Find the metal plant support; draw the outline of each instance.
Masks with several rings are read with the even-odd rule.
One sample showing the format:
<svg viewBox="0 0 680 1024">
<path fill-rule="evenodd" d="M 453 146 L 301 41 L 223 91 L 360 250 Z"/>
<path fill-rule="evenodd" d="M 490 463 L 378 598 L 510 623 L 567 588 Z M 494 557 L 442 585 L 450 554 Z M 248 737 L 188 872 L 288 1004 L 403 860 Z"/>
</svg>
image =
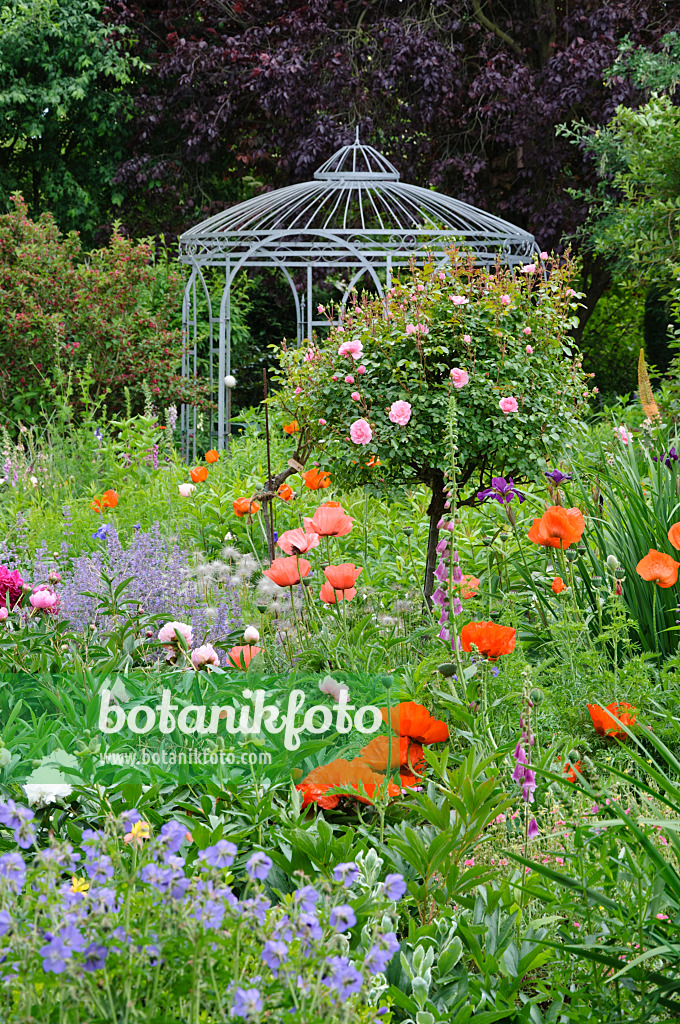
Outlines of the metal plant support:
<svg viewBox="0 0 680 1024">
<path fill-rule="evenodd" d="M 328 320 L 315 317 L 313 271 L 342 272 L 348 278 L 340 309 L 365 275 L 380 296 L 390 287 L 394 268 L 407 266 L 412 258 L 421 265 L 427 258 L 443 264 L 447 259 L 445 251 L 454 242 L 470 249 L 482 265 L 492 266 L 499 257 L 509 267 L 529 261 L 537 249 L 534 236 L 503 220 L 437 192 L 401 182 L 397 169 L 372 147 L 360 144 L 357 131 L 356 142 L 339 150 L 314 173 L 314 180 L 267 193 L 221 212 L 184 233 L 179 239 L 180 260 L 189 270 L 183 303 L 183 328 L 186 349 L 182 364 L 182 375 L 193 378 L 197 372 L 197 340 L 201 331 L 208 329 L 211 392 L 217 397 L 217 426 L 210 417 L 210 444 L 222 452 L 228 441 L 228 390 L 224 379 L 231 374 L 231 293 L 235 276 L 245 268 L 278 267 L 290 285 L 297 316 L 297 344 L 311 337 L 315 328 L 328 327 Z M 184 405 L 181 416 L 186 461 L 196 458 L 197 415 L 195 409 Z M 221 268 L 224 279 L 219 307 L 214 309 L 205 273 L 208 268 Z M 295 276 L 303 278 L 301 292 L 296 285 Z"/>
</svg>

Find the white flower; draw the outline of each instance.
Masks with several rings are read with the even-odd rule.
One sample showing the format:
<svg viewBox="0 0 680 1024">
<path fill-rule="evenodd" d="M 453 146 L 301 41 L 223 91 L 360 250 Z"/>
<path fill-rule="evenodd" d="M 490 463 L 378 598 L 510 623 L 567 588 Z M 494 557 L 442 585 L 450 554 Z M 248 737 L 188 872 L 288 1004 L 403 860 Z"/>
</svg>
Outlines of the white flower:
<svg viewBox="0 0 680 1024">
<path fill-rule="evenodd" d="M 12 755 L 10 750 L 4 747 L 0 748 L 0 767 L 3 767 L 9 764 Z"/>
<path fill-rule="evenodd" d="M 258 642 L 260 638 L 259 631 L 253 626 L 248 626 L 245 630 L 243 636 L 244 642 L 247 644 L 254 644 Z"/>
<path fill-rule="evenodd" d="M 195 485 L 191 483 L 184 483 L 179 485 L 178 486 L 178 490 L 181 496 L 188 497 L 192 494 L 195 489 Z"/>
<path fill-rule="evenodd" d="M 72 787 L 66 783 L 25 783 L 23 787 L 29 805 L 41 808 L 53 803 L 60 798 L 67 799 L 72 793 Z"/>
<path fill-rule="evenodd" d="M 343 691 L 349 691 L 348 686 L 344 683 L 339 683 L 330 676 L 327 676 L 318 683 L 320 691 L 333 697 L 334 701 L 338 702 L 340 695 Z"/>
<path fill-rule="evenodd" d="M 232 389 L 236 386 L 236 380 L 234 376 L 230 374 L 225 376 L 224 381 L 226 387 Z"/>
</svg>

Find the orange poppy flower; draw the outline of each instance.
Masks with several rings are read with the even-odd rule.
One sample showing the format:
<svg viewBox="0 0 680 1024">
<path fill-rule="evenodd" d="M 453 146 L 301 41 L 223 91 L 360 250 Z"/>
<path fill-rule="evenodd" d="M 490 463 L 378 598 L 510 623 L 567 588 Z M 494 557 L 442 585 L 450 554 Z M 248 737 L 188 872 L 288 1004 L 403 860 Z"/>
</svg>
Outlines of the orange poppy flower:
<svg viewBox="0 0 680 1024">
<path fill-rule="evenodd" d="M 410 787 L 421 781 L 425 763 L 421 745 L 413 742 L 407 736 L 401 737 L 394 736 L 391 741 L 391 750 L 390 769 L 405 768 L 405 772 L 400 772 L 400 779 L 403 787 Z M 361 750 L 362 759 L 374 770 L 385 771 L 388 765 L 389 748 L 387 736 L 378 736 Z"/>
<path fill-rule="evenodd" d="M 251 661 L 256 655 L 260 653 L 261 649 L 255 646 L 246 645 L 248 646 L 234 646 L 226 655 L 231 666 L 243 670 L 247 669 Z"/>
<path fill-rule="evenodd" d="M 304 559 L 292 556 L 285 558 L 275 558 L 270 568 L 263 571 L 263 575 L 265 575 L 280 587 L 291 587 L 300 582 L 300 576 L 306 577 L 311 570 L 311 564 Z"/>
<path fill-rule="evenodd" d="M 493 663 L 502 655 L 511 653 L 516 647 L 516 630 L 510 627 L 503 626 L 489 621 L 469 622 L 461 629 L 460 638 L 462 647 L 465 652 L 470 652 L 473 644 L 477 647 L 479 653 Z"/>
<path fill-rule="evenodd" d="M 596 732 L 599 736 L 609 736 L 623 740 L 627 739 L 627 734 L 620 726 L 624 725 L 631 729 L 636 724 L 636 708 L 625 702 L 620 703 L 612 702 L 604 710 L 601 706 L 588 704 L 587 707 Z"/>
<path fill-rule="evenodd" d="M 449 733 L 448 726 L 442 721 L 435 719 L 425 707 L 415 702 L 403 702 L 391 709 L 390 722 L 392 730 L 398 735 L 407 737 L 421 744 L 427 744 L 443 742 L 448 739 Z M 387 708 L 381 708 L 381 714 L 384 722 L 387 723 Z"/>
<path fill-rule="evenodd" d="M 316 533 L 322 536 L 345 536 L 352 530 L 353 519 L 347 515 L 340 505 L 322 505 L 316 511 L 312 519 L 305 518 L 304 523 L 306 531 Z"/>
<path fill-rule="evenodd" d="M 299 528 L 283 532 L 276 543 L 287 555 L 300 555 L 318 546 L 320 539 L 318 534 L 306 532 Z"/>
<path fill-rule="evenodd" d="M 331 483 L 331 478 L 329 473 L 314 467 L 302 475 L 306 487 L 313 490 L 321 489 L 325 489 L 329 487 Z"/>
<path fill-rule="evenodd" d="M 242 497 L 233 502 L 233 508 L 237 517 L 242 517 L 246 515 L 254 515 L 259 511 L 260 507 L 258 503 L 246 497 Z"/>
<path fill-rule="evenodd" d="M 324 569 L 324 573 L 332 588 L 339 591 L 345 591 L 353 588 L 358 577 L 364 569 L 361 567 L 357 567 L 352 563 L 344 563 L 339 565 L 330 565 Z"/>
<path fill-rule="evenodd" d="M 337 808 L 340 797 L 347 796 L 366 804 L 371 804 L 375 795 L 380 792 L 386 778 L 374 772 L 363 760 L 356 758 L 351 761 L 339 759 L 314 769 L 295 787 L 304 794 L 303 807 L 313 802 L 326 809 Z M 388 783 L 388 795 L 392 797 L 400 796 L 400 789 L 392 783 Z M 359 792 L 361 786 L 367 795 Z"/>
<path fill-rule="evenodd" d="M 534 543 L 544 546 L 566 549 L 581 539 L 585 526 L 583 515 L 578 508 L 565 509 L 560 506 L 550 506 L 540 519 L 534 519 L 533 524 L 528 534 L 528 538 Z"/>
<path fill-rule="evenodd" d="M 219 454 L 217 450 L 212 449 L 205 453 L 204 457 L 205 461 L 211 464 L 216 463 L 219 459 Z"/>
<path fill-rule="evenodd" d="M 582 764 L 580 760 L 575 762 L 573 766 L 568 762 L 566 762 L 563 768 L 563 774 L 568 782 L 572 783 L 576 783 L 578 779 L 576 772 L 582 773 Z M 561 761 L 561 758 L 557 759 Z"/>
<path fill-rule="evenodd" d="M 668 532 L 668 537 L 669 541 L 674 548 L 680 549 L 680 522 L 675 522 L 670 528 Z"/>
<path fill-rule="evenodd" d="M 340 502 L 330 500 L 322 503 L 319 507 L 330 508 L 340 508 L 342 507 Z"/>
<path fill-rule="evenodd" d="M 557 595 L 567 589 L 566 585 L 563 580 L 559 577 L 555 577 L 552 582 L 552 589 L 553 593 Z"/>
<path fill-rule="evenodd" d="M 277 493 L 280 498 L 285 501 L 289 501 L 293 496 L 293 491 L 291 487 L 287 484 L 283 483 L 278 487 Z"/>
<path fill-rule="evenodd" d="M 649 553 L 640 560 L 636 567 L 636 571 L 644 580 L 657 583 L 659 587 L 666 589 L 676 585 L 680 563 L 674 560 L 668 555 L 651 548 Z"/>
<path fill-rule="evenodd" d="M 322 601 L 327 604 L 335 604 L 343 600 L 347 601 L 351 600 L 355 597 L 357 592 L 355 588 L 351 588 L 344 590 L 337 590 L 332 587 L 331 583 L 327 581 L 320 589 L 319 596 Z"/>
<path fill-rule="evenodd" d="M 208 469 L 204 466 L 200 466 L 202 467 L 192 468 L 190 471 L 191 480 L 195 484 L 206 480 L 208 476 Z"/>
<path fill-rule="evenodd" d="M 283 430 L 289 435 L 299 432 L 299 423 L 295 419 L 289 423 L 284 425 Z"/>
<path fill-rule="evenodd" d="M 480 579 L 470 575 L 463 575 L 460 587 L 460 597 L 465 600 L 473 598 L 478 595 L 478 590 L 480 582 Z"/>
<path fill-rule="evenodd" d="M 112 489 L 108 489 L 103 494 L 101 499 L 94 499 L 89 507 L 98 513 L 101 513 L 106 508 L 116 508 L 119 500 L 118 493 Z"/>
</svg>

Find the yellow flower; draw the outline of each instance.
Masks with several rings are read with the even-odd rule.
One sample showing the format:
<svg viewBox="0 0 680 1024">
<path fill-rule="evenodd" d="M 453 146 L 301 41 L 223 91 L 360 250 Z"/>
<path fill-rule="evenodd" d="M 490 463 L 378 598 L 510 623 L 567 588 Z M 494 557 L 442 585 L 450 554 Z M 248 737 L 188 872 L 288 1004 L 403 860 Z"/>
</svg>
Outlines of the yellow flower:
<svg viewBox="0 0 680 1024">
<path fill-rule="evenodd" d="M 133 843 L 136 845 L 141 847 L 143 840 L 150 838 L 150 826 L 146 821 L 142 820 L 132 825 L 131 831 L 124 836 L 124 843 Z"/>
<path fill-rule="evenodd" d="M 72 883 L 70 891 L 74 893 L 83 893 L 88 891 L 90 887 L 90 883 L 84 878 L 79 878 L 76 876 L 72 876 Z"/>
</svg>

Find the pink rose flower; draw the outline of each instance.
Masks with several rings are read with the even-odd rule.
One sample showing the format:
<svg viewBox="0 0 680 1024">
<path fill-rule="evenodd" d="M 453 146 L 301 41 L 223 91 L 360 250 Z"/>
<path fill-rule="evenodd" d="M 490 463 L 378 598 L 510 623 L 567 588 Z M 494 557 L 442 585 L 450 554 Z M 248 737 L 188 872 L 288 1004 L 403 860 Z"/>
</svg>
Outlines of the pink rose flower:
<svg viewBox="0 0 680 1024">
<path fill-rule="evenodd" d="M 438 276 L 440 280 L 445 280 L 446 278 L 446 274 L 442 272 L 440 272 Z"/>
<path fill-rule="evenodd" d="M 575 290 L 571 288 L 567 288 L 566 291 L 566 295 L 570 297 L 574 297 L 576 294 Z"/>
<path fill-rule="evenodd" d="M 332 378 L 330 378 L 334 381 L 336 381 L 340 378 L 336 375 L 332 375 Z"/>
<path fill-rule="evenodd" d="M 472 340 L 471 335 L 467 334 L 465 334 L 463 338 L 463 339 L 466 344 L 470 344 Z"/>
<path fill-rule="evenodd" d="M 19 599 L 21 595 L 24 582 L 17 569 L 11 572 L 6 565 L 0 565 L 0 607 L 7 607 L 10 611 Z"/>
<path fill-rule="evenodd" d="M 449 295 L 449 299 L 454 305 L 461 306 L 469 303 L 469 299 L 462 295 Z"/>
<path fill-rule="evenodd" d="M 549 258 L 549 254 L 546 252 L 544 251 L 540 253 L 540 258 L 544 260 L 548 259 Z"/>
<path fill-rule="evenodd" d="M 361 397 L 359 393 L 355 391 L 351 393 L 351 399 L 355 401 L 359 401 Z"/>
<path fill-rule="evenodd" d="M 344 379 L 346 383 L 350 384 L 354 384 L 355 382 L 355 378 L 351 375 L 346 375 Z"/>
<path fill-rule="evenodd" d="M 360 365 L 356 368 L 356 372 L 358 375 L 362 375 L 366 373 L 366 368 L 364 365 Z"/>
<path fill-rule="evenodd" d="M 528 355 L 532 355 L 533 353 L 533 348 L 531 345 L 527 345 L 526 348 L 526 352 Z"/>
<path fill-rule="evenodd" d="M 323 314 L 325 311 L 325 307 L 322 305 L 318 305 L 317 308 L 318 313 Z"/>
<path fill-rule="evenodd" d="M 318 424 L 321 426 L 325 426 L 327 422 L 325 419 L 321 418 L 318 420 Z"/>
<path fill-rule="evenodd" d="M 341 343 L 338 351 L 338 355 L 353 358 L 360 359 L 363 353 L 363 347 L 361 341 L 354 339 Z"/>
<path fill-rule="evenodd" d="M 350 427 L 350 435 L 351 439 L 355 444 L 366 445 L 372 440 L 373 434 L 370 426 L 366 420 L 362 418 L 353 422 Z"/>
<path fill-rule="evenodd" d="M 407 401 L 399 400 L 391 404 L 388 416 L 391 422 L 400 425 L 407 425 L 412 415 L 412 407 Z"/>
<path fill-rule="evenodd" d="M 460 389 L 469 383 L 469 374 L 464 369 L 458 368 L 453 368 L 450 373 L 453 384 L 455 388 Z"/>
<path fill-rule="evenodd" d="M 530 327 L 526 326 L 523 330 L 523 332 L 526 336 L 530 336 L 532 332 Z"/>
<path fill-rule="evenodd" d="M 520 268 L 520 272 L 524 274 L 532 274 L 536 272 L 537 268 L 535 264 L 528 264 L 530 265 L 525 265 Z"/>
<path fill-rule="evenodd" d="M 518 404 L 516 398 L 512 397 L 504 397 L 499 402 L 499 406 L 506 416 L 510 412 L 518 412 Z"/>
<path fill-rule="evenodd" d="M 217 653 L 214 649 L 211 644 L 207 643 L 191 652 L 191 662 L 195 670 L 198 670 L 203 667 L 212 666 L 219 666 L 219 657 Z"/>
<path fill-rule="evenodd" d="M 405 334 L 410 335 L 416 333 L 416 326 L 412 324 L 407 324 L 405 330 Z"/>
<path fill-rule="evenodd" d="M 511 298 L 509 294 L 505 294 L 501 295 L 500 300 L 503 305 L 510 305 L 511 301 Z"/>
<path fill-rule="evenodd" d="M 299 394 L 302 393 L 302 388 L 298 387 L 297 387 L 294 392 L 295 394 Z"/>
<path fill-rule="evenodd" d="M 422 291 L 424 290 L 424 285 L 420 284 L 418 284 L 417 287 L 417 291 L 421 292 Z"/>
</svg>

